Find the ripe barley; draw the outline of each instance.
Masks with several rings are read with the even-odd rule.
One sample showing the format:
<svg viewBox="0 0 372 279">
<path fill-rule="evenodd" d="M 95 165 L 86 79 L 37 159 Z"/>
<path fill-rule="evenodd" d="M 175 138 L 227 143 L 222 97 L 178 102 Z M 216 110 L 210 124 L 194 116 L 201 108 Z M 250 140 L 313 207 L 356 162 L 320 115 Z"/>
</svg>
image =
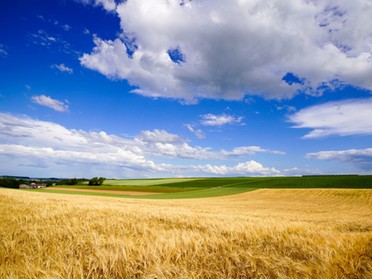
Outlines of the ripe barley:
<svg viewBox="0 0 372 279">
<path fill-rule="evenodd" d="M 260 190 L 233 196 L 205 199 L 175 200 L 144 200 L 73 196 L 0 189 L 0 203 L 2 207 L 0 218 L 0 278 L 372 278 L 372 190 Z"/>
</svg>

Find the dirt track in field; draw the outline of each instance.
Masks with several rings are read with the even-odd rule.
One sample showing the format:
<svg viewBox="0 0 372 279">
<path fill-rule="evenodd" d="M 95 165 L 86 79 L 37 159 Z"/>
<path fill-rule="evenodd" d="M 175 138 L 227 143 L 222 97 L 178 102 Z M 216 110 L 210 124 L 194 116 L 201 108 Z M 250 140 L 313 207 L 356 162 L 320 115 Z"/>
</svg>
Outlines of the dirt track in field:
<svg viewBox="0 0 372 279">
<path fill-rule="evenodd" d="M 152 192 L 147 192 L 133 191 L 109 190 L 89 189 L 79 189 L 73 188 L 55 187 L 52 187 L 48 188 L 45 189 L 49 190 L 62 190 L 69 191 L 80 192 L 93 193 L 91 192 L 98 193 L 116 194 L 127 195 L 149 195 L 158 194 L 160 193 Z"/>
</svg>

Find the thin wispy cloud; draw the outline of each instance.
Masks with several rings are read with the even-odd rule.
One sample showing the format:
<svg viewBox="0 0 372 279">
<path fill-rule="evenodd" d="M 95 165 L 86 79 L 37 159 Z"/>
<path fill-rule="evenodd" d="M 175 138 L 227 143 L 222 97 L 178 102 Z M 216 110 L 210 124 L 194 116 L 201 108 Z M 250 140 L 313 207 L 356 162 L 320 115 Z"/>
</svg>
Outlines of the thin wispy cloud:
<svg viewBox="0 0 372 279">
<path fill-rule="evenodd" d="M 71 25 L 65 24 L 61 27 L 66 31 L 72 30 L 70 29 L 73 27 L 69 26 Z"/>
<path fill-rule="evenodd" d="M 56 111 L 61 112 L 67 112 L 69 111 L 69 107 L 66 101 L 61 101 L 57 100 L 45 95 L 37 95 L 39 96 L 34 96 L 31 98 L 33 103 L 43 106 L 48 107 Z"/>
<path fill-rule="evenodd" d="M 106 11 L 111 12 L 115 10 L 117 5 L 116 4 L 115 0 L 76 0 L 74 1 L 78 2 L 88 5 L 86 4 L 90 5 L 99 6 L 103 7 Z"/>
<path fill-rule="evenodd" d="M 204 139 L 206 136 L 204 132 L 200 129 L 197 129 L 194 125 L 190 124 L 185 124 L 184 126 L 199 139 Z"/>
<path fill-rule="evenodd" d="M 40 29 L 35 33 L 29 33 L 28 36 L 28 41 L 37 46 L 41 46 L 49 49 L 53 48 L 53 49 L 63 53 L 70 54 L 75 52 L 72 48 L 70 43 L 58 35 L 53 35 L 46 31 L 42 29 Z"/>
<path fill-rule="evenodd" d="M 67 66 L 62 63 L 63 64 L 55 64 L 51 65 L 51 66 L 52 69 L 56 69 L 61 72 L 64 72 L 69 74 L 73 74 L 73 69 Z"/>
<path fill-rule="evenodd" d="M 8 54 L 7 49 L 6 51 L 6 46 L 2 44 L 0 44 L 0 57 L 3 56 L 7 56 Z"/>
<path fill-rule="evenodd" d="M 331 160 L 349 163 L 351 163 L 355 165 L 359 168 L 363 170 L 370 171 L 372 170 L 372 148 L 367 148 L 365 149 L 356 149 L 340 150 L 318 151 L 320 152 L 307 153 L 306 156 L 308 158 L 315 158 L 321 160 Z"/>
<path fill-rule="evenodd" d="M 305 128 L 312 130 L 303 137 L 307 139 L 314 138 L 319 138 L 327 136 L 339 136 L 362 135 L 372 135 L 372 98 L 365 99 L 352 99 L 334 102 L 331 102 L 306 108 L 299 111 L 289 117 L 289 121 L 295 124 L 294 128 Z"/>
<path fill-rule="evenodd" d="M 201 125 L 208 126 L 221 126 L 235 124 L 241 124 L 243 119 L 243 117 L 238 117 L 231 115 L 223 114 L 219 115 L 209 114 L 204 114 L 206 115 L 201 115 L 201 119 L 200 121 Z"/>
<path fill-rule="evenodd" d="M 29 34 L 29 39 L 33 44 L 42 46 L 49 47 L 55 43 L 56 43 L 57 40 L 56 37 L 49 34 L 45 31 L 41 29 L 36 32 L 38 33 L 33 33 Z"/>
<path fill-rule="evenodd" d="M 265 149 L 259 146 L 245 146 L 241 147 L 237 147 L 233 149 L 230 151 L 224 151 L 223 153 L 228 156 L 249 156 L 254 155 L 258 153 L 270 153 L 280 155 L 285 155 L 285 152 L 277 150 L 273 150 Z"/>
</svg>

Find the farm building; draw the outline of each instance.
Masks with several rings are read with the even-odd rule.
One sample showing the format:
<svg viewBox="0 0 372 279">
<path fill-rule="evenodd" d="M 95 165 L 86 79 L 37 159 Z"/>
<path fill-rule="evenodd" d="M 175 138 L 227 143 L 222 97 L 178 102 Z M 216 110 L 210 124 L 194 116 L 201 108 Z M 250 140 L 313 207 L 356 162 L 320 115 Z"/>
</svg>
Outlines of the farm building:
<svg viewBox="0 0 372 279">
<path fill-rule="evenodd" d="M 44 183 L 31 183 L 29 184 L 20 184 L 19 187 L 21 189 L 36 189 L 45 188 L 46 186 L 46 184 Z"/>
</svg>

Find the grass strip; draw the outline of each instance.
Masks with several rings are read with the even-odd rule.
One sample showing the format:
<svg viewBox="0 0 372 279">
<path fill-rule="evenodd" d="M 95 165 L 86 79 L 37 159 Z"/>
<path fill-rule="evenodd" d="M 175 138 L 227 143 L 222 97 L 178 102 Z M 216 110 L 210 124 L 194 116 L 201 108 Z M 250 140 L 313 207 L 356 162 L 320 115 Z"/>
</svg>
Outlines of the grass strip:
<svg viewBox="0 0 372 279">
<path fill-rule="evenodd" d="M 204 198 L 231 195 L 237 194 L 249 191 L 255 190 L 255 188 L 243 188 L 221 187 L 214 187 L 216 188 L 205 189 L 187 192 L 171 193 L 156 194 L 142 195 L 125 195 L 125 192 L 123 190 L 123 194 L 97 193 L 99 192 L 80 192 L 65 190 L 39 189 L 26 189 L 21 191 L 33 191 L 47 193 L 54 193 L 74 195 L 93 196 L 113 197 L 120 198 L 148 199 L 181 199 Z"/>
</svg>

